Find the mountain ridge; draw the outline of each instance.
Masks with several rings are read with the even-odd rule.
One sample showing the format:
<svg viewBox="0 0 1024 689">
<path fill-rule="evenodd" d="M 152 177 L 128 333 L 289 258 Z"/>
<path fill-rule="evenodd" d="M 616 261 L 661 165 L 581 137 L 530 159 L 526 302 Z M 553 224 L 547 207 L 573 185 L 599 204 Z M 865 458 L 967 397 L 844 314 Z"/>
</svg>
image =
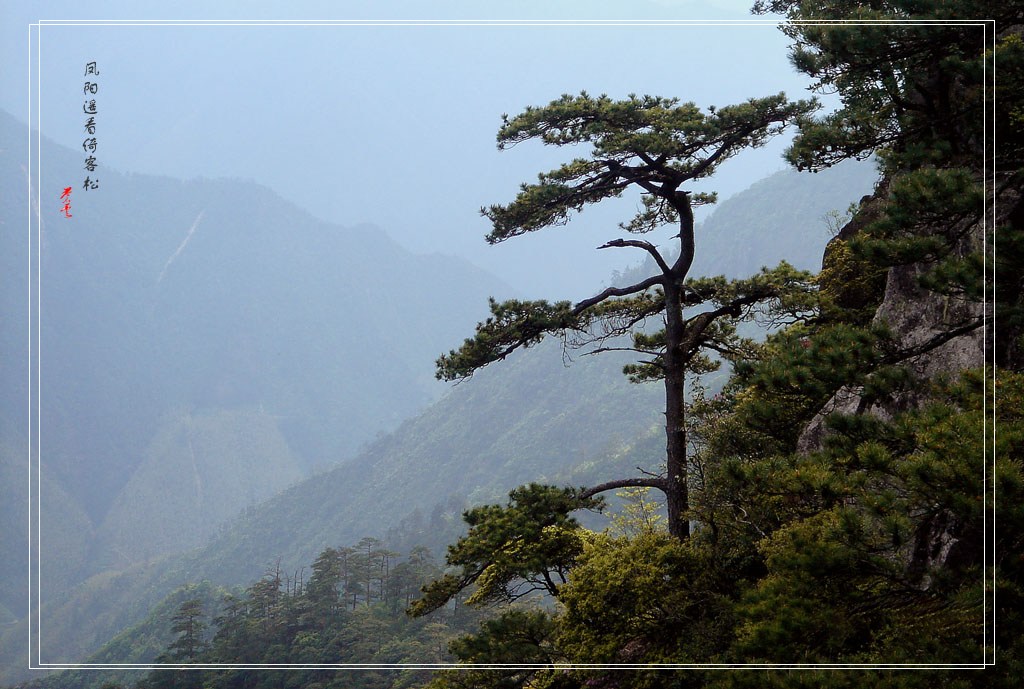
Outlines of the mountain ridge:
<svg viewBox="0 0 1024 689">
<path fill-rule="evenodd" d="M 437 350 L 473 324 L 487 295 L 512 293 L 511 287 L 459 257 L 421 256 L 405 250 L 383 231 L 366 223 L 348 228 L 320 221 L 263 186 L 240 180 L 185 180 L 104 170 L 99 190 L 73 190 L 70 219 L 26 176 L 28 127 L 0 112 L 0 176 L 4 181 L 0 215 L 9 230 L 31 204 L 41 213 L 40 288 L 29 301 L 30 248 L 26 233 L 4 230 L 0 303 L 4 325 L 0 339 L 0 418 L 4 436 L 3 462 L 16 472 L 29 454 L 12 448 L 28 447 L 29 317 L 39 296 L 42 460 L 46 482 L 86 517 L 48 522 L 43 555 L 61 590 L 94 571 L 80 550 L 55 546 L 73 539 L 86 540 L 88 553 L 126 566 L 112 554 L 139 550 L 138 535 L 147 523 L 153 528 L 196 496 L 195 483 L 184 496 L 173 496 L 151 470 L 144 489 L 138 471 L 171 412 L 205 418 L 222 414 L 252 414 L 262 420 L 267 433 L 280 435 L 276 455 L 264 453 L 261 465 L 239 473 L 237 488 L 221 480 L 220 519 L 312 472 L 356 454 L 361 447 L 438 397 L 442 388 L 428 373 Z M 42 189 L 60 189 L 79 174 L 80 155 L 42 138 Z M 18 617 L 27 613 L 27 580 L 18 575 L 4 588 L 0 604 Z M 156 509 L 110 512 L 125 488 L 151 496 L 135 506 L 156 505 Z M 211 447 L 243 449 L 247 432 L 227 425 Z M 185 529 L 169 532 L 165 552 L 196 546 L 197 538 Z M 27 512 L 20 506 L 4 519 L 3 530 L 27 535 Z M 4 553 L 15 569 L 27 566 L 27 549 L 5 540 Z M 414 337 L 393 338 L 394 324 L 405 323 Z M 217 524 L 204 522 L 203 539 Z"/>
<path fill-rule="evenodd" d="M 375 533 L 381 537 L 405 523 L 415 525 L 415 515 L 441 511 L 430 523 L 457 530 L 459 504 L 502 501 L 507 490 L 529 479 L 574 484 L 593 483 L 611 471 L 631 470 L 639 464 L 655 470 L 661 440 L 656 389 L 628 385 L 620 373 L 623 358 L 583 357 L 566 370 L 556 344 L 548 343 L 477 374 L 475 379 L 446 393 L 437 403 L 376 440 L 366 437 L 361 454 L 247 510 L 217 527 L 202 548 L 181 556 L 91 577 L 89 583 L 49 609 L 59 635 L 48 640 L 80 658 L 91 653 L 99 636 L 112 636 L 135 618 L 125 610 L 149 608 L 166 592 L 189 581 L 208 578 L 217 583 L 246 583 L 279 558 L 285 566 L 305 566 L 320 548 Z M 247 361 L 264 361 L 269 350 L 247 344 L 238 323 L 218 324 L 215 312 L 203 326 L 237 344 L 223 360 L 236 369 L 224 371 L 210 365 L 196 380 L 198 402 L 181 407 L 195 414 L 215 414 L 227 401 L 259 397 L 239 390 L 262 384 L 247 377 Z M 803 178 L 819 183 L 819 193 L 808 193 L 819 206 L 781 220 L 775 234 L 797 227 L 816 236 L 800 242 L 804 263 L 819 264 L 826 237 L 820 216 L 858 197 L 874 179 L 863 167 L 859 171 Z M 179 291 L 166 307 L 179 328 L 184 321 L 179 307 L 196 287 L 186 279 L 191 261 L 187 252 L 212 239 L 200 223 L 186 249 L 177 256 L 161 282 Z M 348 380 L 346 367 L 311 370 L 302 363 L 322 360 L 313 345 L 298 360 L 277 363 L 284 377 L 299 388 L 325 380 L 345 381 L 356 391 L 368 379 Z M 106 631 L 84 640 L 67 622 L 71 610 L 98 610 L 120 605 L 122 614 L 107 617 Z M 177 233 L 148 264 L 147 274 L 156 279 L 202 209 L 195 205 L 180 214 Z M 258 283 L 246 304 L 251 313 L 294 330 L 319 317 L 316 308 L 284 315 L 261 310 Z M 412 374 L 432 383 L 432 358 L 472 332 L 469 324 L 422 356 L 428 363 Z M 400 300 L 393 299 L 371 318 L 352 311 L 350 322 L 393 323 Z M 431 301 L 415 283 L 406 283 L 402 292 L 422 309 Z M 736 260 L 718 272 L 752 273 L 759 267 Z M 387 348 L 408 348 L 419 332 L 404 331 Z M 324 349 L 360 334 L 351 332 L 314 344 Z M 353 285 L 373 276 L 364 264 L 353 268 Z M 296 427 L 286 428 L 286 419 L 276 419 L 285 438 L 295 437 Z M 398 371 L 379 368 L 370 372 L 373 377 L 398 376 Z M 482 296 L 466 310 L 478 314 L 487 307 Z M 297 406 L 290 424 L 308 423 Z M 742 193 L 721 204 L 721 209 L 743 201 Z M 701 245 L 716 241 L 713 223 Z M 616 429 L 604 420 L 618 416 L 624 423 Z M 250 256 L 255 249 L 243 245 L 235 255 Z M 280 404 L 295 403 L 287 398 L 268 414 L 282 417 Z M 218 375 L 237 385 L 235 389 L 219 385 Z M 299 281 L 315 282 L 316 276 L 287 276 Z M 780 189 L 795 181 L 787 171 Z M 338 502 L 350 496 L 346 509 L 338 510 Z M 301 253 L 309 247 L 289 246 L 288 251 Z M 351 297 L 355 292 L 338 289 L 334 294 Z M 320 270 L 331 271 L 330 263 L 322 260 Z M 343 408 L 336 417 L 350 423 Z M 210 279 L 210 271 L 195 273 Z M 401 486 L 390 491 L 380 485 Z"/>
</svg>

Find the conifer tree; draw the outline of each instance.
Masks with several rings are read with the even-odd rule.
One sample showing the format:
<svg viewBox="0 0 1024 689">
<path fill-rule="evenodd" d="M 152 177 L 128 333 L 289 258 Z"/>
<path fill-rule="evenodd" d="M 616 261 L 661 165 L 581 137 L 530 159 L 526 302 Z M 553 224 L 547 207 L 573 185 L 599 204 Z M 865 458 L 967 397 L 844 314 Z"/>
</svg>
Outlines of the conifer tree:
<svg viewBox="0 0 1024 689">
<path fill-rule="evenodd" d="M 643 543 L 657 535 L 614 541 L 581 537 L 582 547 L 560 553 L 572 557 L 572 577 L 558 592 L 560 610 L 543 638 L 521 652 L 528 659 L 541 647 L 570 662 L 810 662 L 977 663 L 999 646 L 997 669 L 956 674 L 852 672 L 626 674 L 604 670 L 544 672 L 526 678 L 482 673 L 476 686 L 833 686 L 1017 686 L 1022 665 L 1021 603 L 1021 453 L 1020 374 L 946 371 L 948 381 L 914 380 L 906 362 L 984 325 L 980 303 L 985 297 L 1003 328 L 987 339 L 1000 365 L 1021 369 L 1022 169 L 1024 56 L 1021 4 L 946 0 L 880 0 L 876 2 L 778 0 L 758 3 L 759 9 L 789 13 L 794 63 L 843 100 L 839 111 L 825 117 L 799 116 L 800 133 L 788 156 L 798 168 L 818 170 L 848 158 L 878 157 L 885 178 L 842 233 L 827 274 L 819 278 L 826 308 L 815 318 L 772 337 L 718 399 L 701 401 L 706 465 L 695 515 L 704 527 L 685 542 Z M 962 305 L 926 339 L 909 343 L 873 319 L 889 268 L 912 265 L 918 288 Z M 453 648 L 462 660 L 496 661 L 516 632 L 495 626 Z M 808 420 L 818 412 L 827 416 L 828 439 L 799 453 L 796 444 Z M 991 484 L 1004 505 L 987 562 L 981 550 L 986 513 L 992 525 Z M 860 399 L 850 415 L 835 414 L 826 403 L 844 386 Z M 991 585 L 1004 621 L 982 636 Z M 999 248 L 1000 256 L 986 255 L 979 230 L 984 220 Z M 995 18 L 995 33 L 983 26 L 937 20 Z M 874 403 L 896 400 L 880 417 L 865 413 Z M 995 292 L 985 280 L 985 266 L 998 272 Z M 982 434 L 986 424 L 1000 428 L 992 442 Z M 990 215 L 993 197 L 1003 204 L 1003 215 Z M 856 298 L 850 298 L 848 275 L 858 279 Z"/>
<path fill-rule="evenodd" d="M 494 243 L 567 222 L 572 213 L 633 189 L 641 193 L 643 208 L 620 229 L 643 234 L 670 225 L 677 230 L 674 256 L 646 240 L 615 238 L 597 248 L 637 248 L 650 254 L 658 268 L 653 276 L 626 287 L 611 287 L 579 303 L 515 300 L 490 304 L 492 316 L 477 326 L 475 336 L 437 362 L 437 377 L 448 380 L 467 377 L 479 368 L 554 334 L 569 338 L 578 345 L 603 344 L 616 335 L 631 335 L 631 349 L 646 358 L 625 370 L 634 381 L 661 380 L 665 388 L 666 462 L 664 474 L 614 480 L 580 491 L 580 499 L 628 486 L 654 487 L 666 495 L 669 532 L 681 539 L 689 535 L 684 388 L 687 373 L 714 370 L 704 351 L 733 357 L 743 345 L 735 332 L 735 322 L 751 315 L 756 305 L 766 305 L 784 312 L 808 307 L 809 276 L 784 264 L 745 280 L 693 279 L 689 273 L 695 255 L 693 207 L 714 201 L 714 195 L 685 188 L 712 175 L 719 165 L 746 148 L 757 147 L 815 108 L 814 102 L 788 102 L 783 94 L 703 112 L 693 103 L 651 96 L 633 96 L 621 101 L 584 94 L 566 95 L 544 107 L 530 107 L 514 118 L 505 117 L 498 135 L 499 150 L 533 139 L 554 146 L 591 145 L 590 157 L 575 159 L 550 172 L 540 174 L 536 183 L 523 185 L 513 202 L 481 209 L 493 225 L 487 241 Z M 647 319 L 661 316 L 664 328 L 652 335 L 640 327 Z"/>
<path fill-rule="evenodd" d="M 849 158 L 878 157 L 884 173 L 875 215 L 849 243 L 852 249 L 874 264 L 885 267 L 915 264 L 919 286 L 957 300 L 1000 302 L 1006 318 L 1021 321 L 1021 305 L 1013 295 L 1021 284 L 1011 277 L 1021 271 L 1019 240 L 992 212 L 1000 200 L 1014 204 L 1014 190 L 1022 186 L 1019 171 L 1024 161 L 1024 120 L 1020 115 L 1024 77 L 1024 17 L 1017 2 L 953 0 L 881 0 L 877 2 L 758 0 L 754 11 L 784 13 L 792 20 L 782 28 L 793 40 L 792 63 L 813 78 L 817 89 L 838 92 L 843 106 L 823 118 L 803 117 L 788 158 L 797 168 L 818 170 Z M 1010 281 L 995 292 L 989 270 L 996 266 L 994 253 L 984 254 L 985 239 L 989 249 L 996 244 L 1009 249 L 1000 266 Z M 1016 346 L 1011 339 L 999 342 L 997 357 L 1003 364 Z M 981 318 L 951 324 L 950 330 L 980 327 Z M 988 237 L 970 234 L 981 222 L 988 221 Z"/>
<path fill-rule="evenodd" d="M 190 598 L 182 603 L 173 617 L 171 631 L 178 634 L 178 638 L 170 645 L 168 650 L 171 659 L 175 661 L 194 661 L 204 646 L 203 631 L 206 626 L 204 620 L 203 601 L 199 598 Z"/>
</svg>

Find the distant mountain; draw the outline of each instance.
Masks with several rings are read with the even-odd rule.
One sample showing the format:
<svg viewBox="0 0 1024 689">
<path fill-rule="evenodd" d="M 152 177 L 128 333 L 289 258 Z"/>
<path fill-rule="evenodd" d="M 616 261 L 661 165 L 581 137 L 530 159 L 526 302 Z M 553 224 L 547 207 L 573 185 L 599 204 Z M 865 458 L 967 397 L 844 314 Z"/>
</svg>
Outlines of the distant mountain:
<svg viewBox="0 0 1024 689">
<path fill-rule="evenodd" d="M 427 512 L 440 503 L 471 504 L 505 501 L 509 489 L 528 481 L 583 483 L 599 471 L 632 472 L 637 463 L 655 469 L 663 459 L 663 430 L 659 427 L 661 391 L 657 385 L 631 385 L 620 372 L 628 356 L 589 356 L 565 366 L 559 343 L 548 342 L 511 360 L 478 372 L 473 378 L 456 386 L 442 399 L 377 442 L 355 460 L 301 483 L 250 511 L 190 558 L 190 578 L 244 582 L 260 574 L 279 558 L 286 569 L 307 565 L 322 548 L 356 541 L 364 535 L 382 536 L 413 511 Z M 653 447 L 637 440 L 650 436 L 659 438 Z M 423 533 L 422 544 L 444 547 Z"/>
<path fill-rule="evenodd" d="M 280 561 L 283 569 L 305 567 L 322 547 L 350 544 L 362 536 L 373 535 L 439 547 L 461 531 L 458 514 L 462 505 L 505 500 L 507 491 L 526 480 L 582 485 L 635 472 L 637 465 L 654 470 L 663 458 L 664 434 L 660 428 L 661 392 L 657 385 L 631 386 L 621 374 L 622 355 L 578 356 L 567 366 L 557 342 L 548 342 L 485 369 L 388 434 L 377 439 L 355 458 L 315 475 L 221 526 L 204 546 L 188 554 L 115 573 L 94 576 L 71 595 L 49 603 L 42 613 L 49 626 L 48 648 L 64 650 L 67 661 L 83 657 L 99 648 L 97 638 L 109 637 L 145 616 L 147 610 L 179 585 L 208 579 L 218 585 L 246 584 Z M 699 230 L 697 274 L 746 275 L 783 257 L 799 267 L 816 268 L 828 236 L 824 214 L 847 206 L 869 191 L 875 175 L 868 164 L 812 175 L 782 172 L 722 203 Z M 157 477 L 191 459 L 185 448 L 189 433 L 222 412 L 213 404 L 258 383 L 232 371 L 246 371 L 249 360 L 266 361 L 261 348 L 236 345 L 237 356 L 220 359 L 226 370 L 204 369 L 207 384 L 193 381 L 206 405 L 183 406 L 159 423 L 139 456 L 148 457 L 141 470 Z M 301 454 L 293 438 L 296 425 L 319 423 L 323 415 L 315 409 L 264 400 L 265 407 L 242 407 L 241 397 L 232 408 L 237 422 L 270 427 L 268 416 L 286 416 L 276 424 L 292 453 Z M 432 372 L 431 360 L 473 332 L 471 323 L 434 348 L 420 368 L 402 367 L 402 352 L 420 332 L 400 327 L 390 331 L 393 342 L 379 341 L 396 366 L 425 382 Z M 358 372 L 329 367 L 316 369 L 315 346 L 285 369 L 305 384 L 347 389 L 350 377 L 365 382 Z M 201 224 L 186 247 L 169 267 L 161 283 L 178 284 L 172 273 L 200 235 Z M 74 623 L 83 610 L 103 621 L 100 629 L 81 630 Z M 144 490 L 121 491 L 127 515 L 133 502 L 147 499 Z M 308 321 L 278 313 L 290 334 Z M 376 328 L 403 323 L 399 318 L 384 318 L 375 310 Z M 227 299 L 240 288 L 224 279 L 219 298 Z M 331 281 L 328 277 L 299 274 L 296 282 Z M 349 334 L 353 342 L 371 341 L 368 330 Z M 242 327 L 241 321 L 220 334 L 229 339 Z M 346 293 L 335 293 L 339 309 L 356 309 L 341 302 Z M 212 266 L 199 274 L 212 281 L 217 272 Z M 486 307 L 484 297 L 475 297 L 477 315 Z M 26 633 L 19 624 L 5 639 Z M 254 300 L 249 308 L 261 312 L 263 300 Z M 295 415 L 290 426 L 284 422 L 297 409 L 308 416 Z M 757 252 L 746 252 L 743 242 L 756 244 Z M 173 301 L 181 310 L 193 297 Z M 165 318 L 175 309 L 153 308 Z M 335 271 L 324 263 L 317 270 Z M 179 284 L 186 293 L 193 283 Z M 774 204 L 759 213 L 758 205 Z"/>
<path fill-rule="evenodd" d="M 123 569 L 136 562 L 148 560 L 181 550 L 183 545 L 200 544 L 214 534 L 219 526 L 237 515 L 241 508 L 254 505 L 305 477 L 302 466 L 290 449 L 274 420 L 260 410 L 232 409 L 194 415 L 188 412 L 169 413 L 157 431 L 140 464 L 116 498 L 98 530 L 86 567 L 92 573 Z M 242 479 L 252 475 L 264 475 L 264 481 L 253 482 Z"/>
<path fill-rule="evenodd" d="M 50 600 L 41 613 L 47 622 L 44 643 L 54 660 L 79 661 L 98 649 L 105 633 L 109 638 L 138 621 L 168 593 L 185 584 L 209 581 L 219 585 L 247 584 L 272 569 L 298 573 L 326 546 L 352 545 L 365 535 L 388 537 L 391 548 L 423 543 L 438 552 L 463 529 L 459 514 L 466 504 L 505 501 L 509 489 L 528 481 L 583 485 L 604 477 L 633 474 L 637 465 L 656 469 L 663 456 L 664 437 L 659 410 L 660 391 L 657 385 L 631 385 L 621 373 L 622 355 L 583 357 L 566 366 L 558 342 L 547 342 L 500 365 L 479 371 L 472 379 L 454 387 L 442 399 L 373 444 L 357 458 L 300 483 L 257 506 L 224 527 L 203 548 L 122 571 L 94 575 L 69 596 Z M 108 662 L 146 662 L 145 648 L 120 644 L 93 657 Z M 22 623 L 0 639 L 0 664 L 14 665 L 16 656 L 4 657 L 2 647 L 26 633 Z M 113 659 L 111 653 L 133 647 L 140 654 Z M 83 629 L 81 619 L 93 619 L 96 623 Z"/>
<path fill-rule="evenodd" d="M 695 229 L 696 253 L 691 271 L 693 275 L 724 275 L 735 278 L 748 276 L 763 266 L 773 266 L 784 259 L 796 268 L 815 272 L 820 271 L 824 246 L 843 223 L 838 219 L 846 217 L 849 206 L 872 192 L 878 177 L 874 162 L 847 161 L 818 173 L 783 170 L 763 179 L 718 205 L 710 216 Z"/>
<path fill-rule="evenodd" d="M 255 183 L 232 180 L 178 180 L 101 170 L 99 189 L 82 190 L 81 154 L 42 140 L 42 189 L 27 173 L 28 128 L 0 112 L 0 216 L 4 239 L 0 258 L 0 460 L 26 499 L 28 466 L 29 202 L 38 211 L 42 228 L 40 361 L 44 594 L 57 595 L 88 575 L 199 545 L 224 520 L 312 472 L 339 463 L 443 393 L 431 372 L 436 354 L 472 328 L 491 294 L 509 295 L 511 288 L 465 261 L 444 255 L 412 255 L 373 226 L 341 227 L 319 221 Z M 6 537 L 0 551 L 6 577 L 0 595 L 0 615 L 21 617 L 28 612 L 26 543 Z M 4 534 L 27 534 L 27 501 L 0 513 Z M 63 187 L 72 186 L 71 219 L 59 212 Z M 324 202 L 345 205 L 342 192 Z"/>
</svg>

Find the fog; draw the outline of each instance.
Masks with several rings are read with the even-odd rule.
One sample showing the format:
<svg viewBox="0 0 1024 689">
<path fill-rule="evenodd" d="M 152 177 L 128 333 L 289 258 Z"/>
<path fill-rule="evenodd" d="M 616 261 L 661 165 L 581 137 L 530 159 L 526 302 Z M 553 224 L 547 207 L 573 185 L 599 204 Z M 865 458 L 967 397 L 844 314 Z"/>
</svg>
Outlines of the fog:
<svg viewBox="0 0 1024 689">
<path fill-rule="evenodd" d="M 579 298 L 593 291 L 614 270 L 635 259 L 621 252 L 595 252 L 594 247 L 620 234 L 616 223 L 629 218 L 639 200 L 631 196 L 589 211 L 569 225 L 492 248 L 482 239 L 489 229 L 479 207 L 510 201 L 520 184 L 584 152 L 525 145 L 501 153 L 494 138 L 504 113 L 514 115 L 529 105 L 543 105 L 565 93 L 654 94 L 717 107 L 785 90 L 791 98 L 806 97 L 806 81 L 787 64 L 786 39 L 770 21 L 751 17 L 745 2 L 562 3 L 552 10 L 543 3 L 507 4 L 432 3 L 429 15 L 415 2 L 340 9 L 333 3 L 293 3 L 286 6 L 218 3 L 214 15 L 199 2 L 166 8 L 158 4 L 46 2 L 35 8 L 6 6 L 4 20 L 6 65 L 1 107 L 26 122 L 30 113 L 26 36 L 28 23 L 42 20 L 32 87 L 32 124 L 57 143 L 80 149 L 83 139 L 83 72 L 86 63 L 95 61 L 100 69 L 95 157 L 102 168 L 191 179 L 227 177 L 258 181 L 319 218 L 347 225 L 371 222 L 413 251 L 464 256 L 530 297 Z M 726 164 L 702 190 L 717 190 L 723 199 L 780 167 L 784 138 Z M 140 19 L 309 20 L 287 25 L 98 22 L 92 21 Z M 734 22 L 678 24 L 668 20 L 698 20 L 710 17 Z M 103 196 L 118 195 L 100 176 Z M 564 270 L 566 256 L 572 256 L 573 271 Z"/>
<path fill-rule="evenodd" d="M 460 342 L 487 313 L 487 296 L 576 300 L 594 293 L 644 257 L 594 248 L 618 236 L 641 202 L 637 194 L 609 200 L 557 227 L 489 247 L 480 206 L 509 202 L 522 183 L 588 152 L 526 143 L 498 152 L 495 137 L 503 118 L 568 94 L 669 96 L 707 108 L 785 92 L 792 99 L 809 97 L 806 80 L 787 63 L 787 39 L 771 21 L 750 17 L 745 2 L 601 2 L 507 3 L 392 3 L 350 7 L 335 2 L 178 4 L 171 8 L 152 2 L 43 3 L 2 7 L 3 87 L 0 91 L 1 222 L 0 467 L 11 498 L 0 529 L 32 536 L 32 546 L 12 538 L 2 560 L 0 666 L 25 667 L 23 640 L 35 632 L 50 659 L 76 663 L 186 580 L 245 584 L 274 556 L 302 567 L 322 544 L 419 523 L 412 511 L 460 510 L 463 501 L 491 499 L 526 479 L 589 480 L 605 464 L 646 462 L 658 411 L 650 390 L 624 384 L 619 360 L 568 367 L 552 346 L 453 391 L 434 380 L 434 359 Z M 744 276 L 781 257 L 814 269 L 826 240 L 821 215 L 844 208 L 871 187 L 871 170 L 827 171 L 806 187 L 794 172 L 734 200 L 732 221 L 708 222 L 697 243 L 719 271 Z M 784 167 L 785 136 L 724 163 L 714 178 L 690 189 L 728 199 Z M 137 585 L 88 586 L 205 544 L 207 554 L 154 566 Z M 376 498 L 382 482 L 396 475 L 419 478 L 396 482 L 395 502 Z M 76 620 L 83 614 L 106 620 L 93 639 Z M 436 550 L 453 534 L 431 525 Z M 646 237 L 666 247 L 673 227 Z M 38 605 L 45 635 L 28 614 Z M 561 391 L 578 406 L 565 411 Z"/>
</svg>

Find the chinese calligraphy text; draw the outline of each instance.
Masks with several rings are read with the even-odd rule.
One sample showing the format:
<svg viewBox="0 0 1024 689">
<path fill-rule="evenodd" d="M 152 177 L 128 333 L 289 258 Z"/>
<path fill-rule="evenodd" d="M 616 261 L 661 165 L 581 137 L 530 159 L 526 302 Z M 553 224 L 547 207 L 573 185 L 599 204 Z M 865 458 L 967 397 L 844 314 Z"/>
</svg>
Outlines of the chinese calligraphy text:
<svg viewBox="0 0 1024 689">
<path fill-rule="evenodd" d="M 96 98 L 86 98 L 83 102 L 83 113 L 88 116 L 84 125 L 84 132 L 89 136 L 83 140 L 82 147 L 86 155 L 84 169 L 90 173 L 94 173 L 98 165 L 95 155 L 98 147 L 98 140 L 96 136 L 98 107 Z M 97 67 L 97 63 L 95 61 L 86 63 L 84 76 L 92 79 L 83 83 L 83 95 L 92 96 L 98 94 L 100 85 L 97 79 L 100 73 Z M 83 190 L 93 190 L 99 188 L 99 179 L 87 175 L 83 182 Z M 64 191 L 70 199 L 70 188 Z M 70 217 L 69 213 L 66 217 Z"/>
</svg>

